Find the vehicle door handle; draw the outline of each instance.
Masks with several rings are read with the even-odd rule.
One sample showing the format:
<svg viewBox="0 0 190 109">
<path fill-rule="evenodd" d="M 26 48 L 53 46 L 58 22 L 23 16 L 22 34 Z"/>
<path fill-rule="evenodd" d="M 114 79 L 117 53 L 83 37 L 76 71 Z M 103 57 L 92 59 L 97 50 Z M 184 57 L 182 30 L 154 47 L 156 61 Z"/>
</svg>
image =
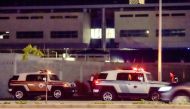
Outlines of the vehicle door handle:
<svg viewBox="0 0 190 109">
<path fill-rule="evenodd" d="M 134 86 L 134 88 L 137 88 L 137 86 Z"/>
</svg>

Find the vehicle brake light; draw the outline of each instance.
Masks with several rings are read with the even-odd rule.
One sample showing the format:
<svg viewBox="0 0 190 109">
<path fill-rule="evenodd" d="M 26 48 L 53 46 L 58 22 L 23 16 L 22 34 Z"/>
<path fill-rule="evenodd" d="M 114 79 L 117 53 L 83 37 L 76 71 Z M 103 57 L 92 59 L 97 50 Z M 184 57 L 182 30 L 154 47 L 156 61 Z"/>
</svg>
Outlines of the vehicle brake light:
<svg viewBox="0 0 190 109">
<path fill-rule="evenodd" d="M 94 80 L 94 84 L 99 84 L 101 82 L 98 80 Z"/>
</svg>

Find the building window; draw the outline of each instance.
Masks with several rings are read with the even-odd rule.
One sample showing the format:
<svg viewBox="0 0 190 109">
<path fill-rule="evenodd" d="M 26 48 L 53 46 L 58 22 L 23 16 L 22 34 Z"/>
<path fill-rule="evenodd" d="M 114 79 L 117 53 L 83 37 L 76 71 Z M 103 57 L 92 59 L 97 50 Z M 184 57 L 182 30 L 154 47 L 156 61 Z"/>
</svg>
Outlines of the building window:
<svg viewBox="0 0 190 109">
<path fill-rule="evenodd" d="M 71 19 L 75 19 L 79 17 L 77 16 L 65 16 L 65 18 Z"/>
<path fill-rule="evenodd" d="M 0 9 L 0 13 L 4 14 L 17 13 L 17 10 L 15 9 L 2 9 L 1 11 Z"/>
<path fill-rule="evenodd" d="M 29 19 L 29 17 L 27 16 L 20 16 L 16 17 L 16 19 Z"/>
<path fill-rule="evenodd" d="M 0 31 L 0 39 L 9 39 L 9 33 L 2 31 Z"/>
<path fill-rule="evenodd" d="M 51 34 L 51 38 L 77 38 L 78 36 L 78 32 L 76 31 L 52 31 Z"/>
<path fill-rule="evenodd" d="M 147 37 L 149 34 L 149 30 L 120 30 L 120 37 Z"/>
<path fill-rule="evenodd" d="M 169 14 L 164 14 L 166 13 L 162 14 L 163 17 L 169 16 Z M 159 15 L 160 14 L 156 14 L 157 18 Z"/>
<path fill-rule="evenodd" d="M 174 36 L 184 37 L 186 35 L 185 30 L 186 29 L 166 29 L 162 30 L 162 36 L 167 37 L 176 37 Z M 158 36 L 158 30 L 156 30 L 156 36 Z"/>
<path fill-rule="evenodd" d="M 43 16 L 32 16 L 29 18 L 34 19 L 43 19 Z"/>
<path fill-rule="evenodd" d="M 115 29 L 113 28 L 106 28 L 106 38 L 109 39 L 114 39 L 115 37 Z"/>
<path fill-rule="evenodd" d="M 126 15 L 120 15 L 120 17 L 133 17 L 133 14 L 128 14 Z"/>
<path fill-rule="evenodd" d="M 78 8 L 73 9 L 69 8 L 71 9 L 54 9 L 53 12 L 56 13 L 71 12 L 83 12 L 83 9 L 76 9 Z"/>
<path fill-rule="evenodd" d="M 102 37 L 102 29 L 100 28 L 93 28 L 95 29 L 91 29 L 91 39 L 101 39 Z"/>
<path fill-rule="evenodd" d="M 135 17 L 148 17 L 150 15 L 146 14 L 135 14 Z"/>
<path fill-rule="evenodd" d="M 43 32 L 41 31 L 20 31 L 16 33 L 16 38 L 21 39 L 36 39 L 43 38 Z"/>
<path fill-rule="evenodd" d="M 172 13 L 171 16 L 185 16 L 187 14 L 183 13 Z"/>
<path fill-rule="evenodd" d="M 22 9 L 21 8 L 20 13 L 50 13 L 52 11 L 49 9 Z"/>
<path fill-rule="evenodd" d="M 50 16 L 50 19 L 63 19 L 63 16 Z"/>
<path fill-rule="evenodd" d="M 0 20 L 7 20 L 11 18 L 8 17 L 0 17 Z"/>
</svg>

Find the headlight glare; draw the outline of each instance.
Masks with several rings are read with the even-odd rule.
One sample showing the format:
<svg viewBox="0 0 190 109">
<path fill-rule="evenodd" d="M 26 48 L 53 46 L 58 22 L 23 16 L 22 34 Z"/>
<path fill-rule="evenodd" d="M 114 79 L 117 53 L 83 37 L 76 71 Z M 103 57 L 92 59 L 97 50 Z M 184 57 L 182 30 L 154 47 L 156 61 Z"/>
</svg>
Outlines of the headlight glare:
<svg viewBox="0 0 190 109">
<path fill-rule="evenodd" d="M 162 92 L 171 90 L 173 88 L 170 86 L 167 86 L 159 88 L 159 91 Z"/>
</svg>

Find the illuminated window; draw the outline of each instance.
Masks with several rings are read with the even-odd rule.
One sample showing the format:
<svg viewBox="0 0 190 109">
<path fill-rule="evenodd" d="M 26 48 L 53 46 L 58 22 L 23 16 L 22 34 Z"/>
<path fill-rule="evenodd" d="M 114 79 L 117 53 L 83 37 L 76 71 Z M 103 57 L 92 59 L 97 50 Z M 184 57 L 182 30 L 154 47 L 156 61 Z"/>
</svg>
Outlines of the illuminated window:
<svg viewBox="0 0 190 109">
<path fill-rule="evenodd" d="M 101 39 L 102 37 L 102 29 L 100 28 L 94 28 L 96 29 L 91 29 L 91 39 Z M 106 28 L 106 38 L 109 39 L 115 38 L 115 29 L 113 28 Z"/>
<path fill-rule="evenodd" d="M 9 39 L 9 33 L 1 31 L 0 32 L 0 39 Z"/>
<path fill-rule="evenodd" d="M 107 39 L 111 39 L 115 38 L 115 29 L 113 28 L 107 28 L 106 31 L 106 37 Z"/>
<path fill-rule="evenodd" d="M 91 29 L 91 39 L 101 39 L 102 37 L 102 30 L 99 28 L 94 28 L 96 29 Z"/>
</svg>

